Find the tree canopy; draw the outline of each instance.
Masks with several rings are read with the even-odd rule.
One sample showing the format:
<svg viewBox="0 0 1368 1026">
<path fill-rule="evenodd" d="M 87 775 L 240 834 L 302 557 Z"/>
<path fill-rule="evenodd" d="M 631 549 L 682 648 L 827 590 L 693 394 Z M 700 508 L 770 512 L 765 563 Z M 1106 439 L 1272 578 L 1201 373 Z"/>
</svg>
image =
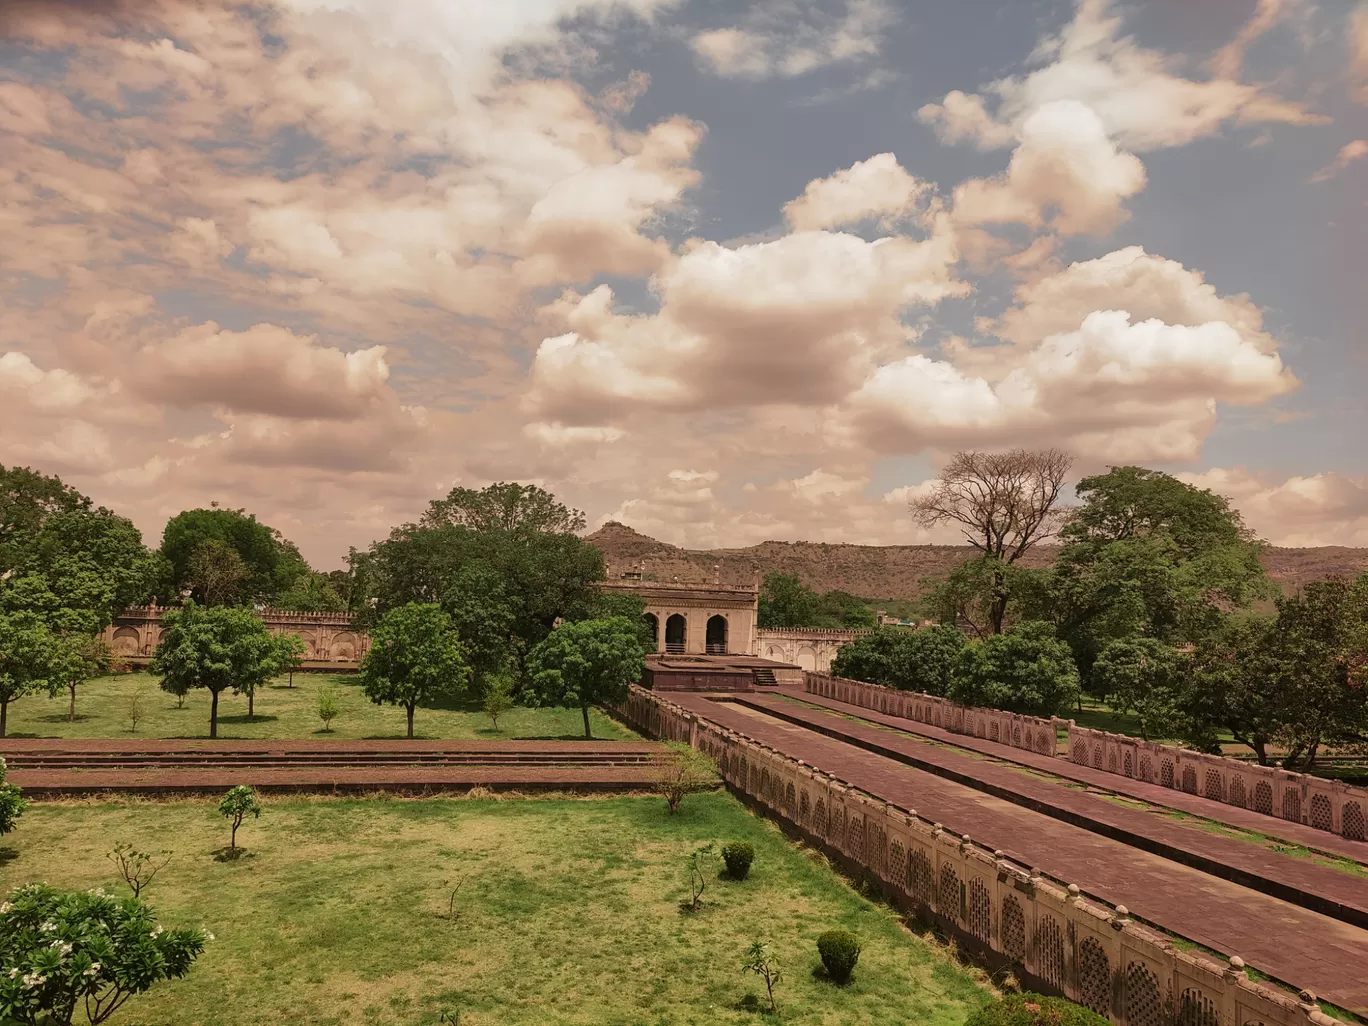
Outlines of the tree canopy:
<svg viewBox="0 0 1368 1026">
<path fill-rule="evenodd" d="M 177 592 L 189 588 L 194 599 L 201 604 L 227 604 L 256 601 L 270 602 L 289 589 L 296 579 L 310 570 L 295 546 L 276 531 L 242 509 L 202 508 L 183 511 L 170 519 L 164 528 L 160 551 L 169 566 L 170 582 Z"/>
<path fill-rule="evenodd" d="M 362 690 L 374 703 L 400 705 L 406 710 L 408 738 L 413 738 L 414 711 L 417 706 L 443 699 L 455 699 L 463 695 L 471 674 L 462 645 L 450 616 L 434 603 L 408 603 L 385 612 L 371 632 L 371 647 L 359 667 Z"/>
<path fill-rule="evenodd" d="M 951 679 L 949 697 L 962 704 L 988 707 L 1037 716 L 1057 716 L 1075 702 L 1079 691 L 1079 676 L 1067 645 L 1055 637 L 1052 627 L 1047 623 L 1026 621 L 967 647 L 962 653 Z"/>
<path fill-rule="evenodd" d="M 837 676 L 869 682 L 904 690 L 917 691 L 940 696 L 948 694 L 953 671 L 967 642 L 963 634 L 953 627 L 938 625 L 916 630 L 884 628 L 840 647 L 832 664 L 832 673 Z"/>
<path fill-rule="evenodd" d="M 626 700 L 631 684 L 639 681 L 644 667 L 644 649 L 641 641 L 640 622 L 623 616 L 563 623 L 534 648 L 529 659 L 531 674 L 530 697 L 539 705 L 581 709 L 586 739 L 592 737 L 588 708 L 595 704 L 618 704 Z"/>
<path fill-rule="evenodd" d="M 759 596 L 758 627 L 769 628 L 871 629 L 877 625 L 876 617 L 864 600 L 839 589 L 818 593 L 803 583 L 797 576 L 778 572 L 767 574 L 762 582 Z"/>
</svg>

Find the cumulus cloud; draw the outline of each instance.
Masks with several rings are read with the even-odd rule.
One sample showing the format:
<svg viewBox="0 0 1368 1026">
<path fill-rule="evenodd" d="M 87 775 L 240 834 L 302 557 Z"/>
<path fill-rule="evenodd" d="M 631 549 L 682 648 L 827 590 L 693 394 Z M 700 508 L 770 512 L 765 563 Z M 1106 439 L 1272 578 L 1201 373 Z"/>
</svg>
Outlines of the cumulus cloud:
<svg viewBox="0 0 1368 1026">
<path fill-rule="evenodd" d="M 1109 138 L 1101 118 L 1089 107 L 1072 99 L 1045 103 L 1021 124 L 1019 144 L 1003 177 L 994 180 L 972 179 L 956 187 L 954 195 L 955 223 L 970 226 L 1018 222 L 1034 229 L 1046 224 L 1061 235 L 1100 234 L 1111 230 L 1127 216 L 1121 204 L 1144 188 L 1146 177 L 1144 166 L 1133 154 L 1120 151 Z"/>
<path fill-rule="evenodd" d="M 533 362 L 529 408 L 569 423 L 597 423 L 631 407 L 649 404 L 666 410 L 756 403 L 819 403 L 837 400 L 856 386 L 878 356 L 908 337 L 896 314 L 913 305 L 929 306 L 968 289 L 950 273 L 957 256 L 946 219 L 942 217 L 926 241 L 891 236 L 870 242 L 842 232 L 799 231 L 770 242 L 728 248 L 712 242 L 698 242 L 655 280 L 661 310 L 655 315 L 621 315 L 614 310 L 612 290 L 603 285 L 584 297 L 568 296 L 556 308 L 572 331 L 543 341 Z"/>
<path fill-rule="evenodd" d="M 1368 103 L 1368 2 L 1361 2 L 1349 15 L 1348 34 L 1350 53 L 1350 70 L 1353 93 L 1360 102 Z"/>
<path fill-rule="evenodd" d="M 1203 81 L 1176 75 L 1166 55 L 1143 47 L 1122 33 L 1122 20 L 1109 0 L 1077 0 L 1076 17 L 1058 36 L 1044 41 L 1035 52 L 1048 62 L 1023 77 L 1009 77 L 991 84 L 986 91 L 997 100 L 991 114 L 983 94 L 950 93 L 942 103 L 925 105 L 918 114 L 948 142 L 973 141 L 985 149 L 1008 145 L 1022 124 L 1044 105 L 1058 101 L 1079 101 L 1096 111 L 1107 133 L 1129 150 L 1142 151 L 1182 145 L 1217 132 L 1228 122 L 1310 124 L 1327 120 L 1293 101 L 1282 99 L 1259 87 L 1244 84 L 1219 70 L 1239 70 L 1235 55 L 1244 53 L 1242 47 L 1228 51 L 1225 60 L 1217 59 L 1217 76 Z"/>
<path fill-rule="evenodd" d="M 933 187 L 905 171 L 893 153 L 882 153 L 861 161 L 828 177 L 810 182 L 802 195 L 786 204 L 783 210 L 790 224 L 798 230 L 834 229 L 877 217 L 885 228 L 914 211 L 918 202 Z"/>
<path fill-rule="evenodd" d="M 1294 547 L 1309 547 L 1329 545 L 1368 546 L 1368 478 L 1330 472 L 1294 476 L 1280 480 L 1239 467 L 1178 474 L 1180 478 L 1198 487 L 1206 488 L 1231 499 L 1251 528 L 1275 545 Z"/>
<path fill-rule="evenodd" d="M 829 65 L 864 60 L 878 54 L 883 30 L 893 21 L 893 9 L 883 0 L 845 0 L 840 13 L 832 14 L 810 0 L 802 0 L 798 4 L 769 2 L 754 4 L 741 24 L 700 32 L 691 39 L 691 46 L 703 65 L 720 76 L 753 79 L 799 76 Z"/>
</svg>

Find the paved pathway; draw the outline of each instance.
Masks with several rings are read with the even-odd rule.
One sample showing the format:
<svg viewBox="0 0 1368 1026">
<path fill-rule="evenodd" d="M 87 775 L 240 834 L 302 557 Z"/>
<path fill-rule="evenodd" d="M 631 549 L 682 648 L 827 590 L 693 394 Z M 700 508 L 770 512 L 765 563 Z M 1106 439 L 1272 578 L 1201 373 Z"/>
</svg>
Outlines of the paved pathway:
<svg viewBox="0 0 1368 1026">
<path fill-rule="evenodd" d="M 1074 763 L 1067 759 L 1043 755 L 977 737 L 955 733 L 936 726 L 884 713 L 806 692 L 801 687 L 780 686 L 772 692 L 846 715 L 890 726 L 972 751 L 978 752 L 1146 802 L 1214 820 L 1368 864 L 1368 842 L 1356 841 L 1300 823 L 1288 821 L 1171 788 L 1132 779 L 1122 775 Z"/>
<path fill-rule="evenodd" d="M 1051 817 L 959 783 L 908 766 L 752 708 L 687 694 L 671 694 L 670 699 L 709 719 L 771 745 L 877 797 L 966 835 L 1058 880 L 1078 884 L 1085 893 L 1112 904 L 1124 904 L 1139 917 L 1214 950 L 1243 957 L 1247 963 L 1295 987 L 1312 989 L 1324 998 L 1357 1013 L 1368 1013 L 1368 931 Z M 861 727 L 835 716 L 814 712 L 844 729 Z M 896 740 L 895 734 L 864 727 L 883 741 Z M 979 768 L 992 764 L 965 759 Z"/>
</svg>

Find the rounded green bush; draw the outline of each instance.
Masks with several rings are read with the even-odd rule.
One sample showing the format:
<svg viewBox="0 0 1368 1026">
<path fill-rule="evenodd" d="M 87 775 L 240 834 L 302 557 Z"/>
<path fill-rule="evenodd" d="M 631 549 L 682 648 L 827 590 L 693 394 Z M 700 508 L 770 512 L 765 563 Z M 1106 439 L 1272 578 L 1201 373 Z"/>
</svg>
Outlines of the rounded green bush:
<svg viewBox="0 0 1368 1026">
<path fill-rule="evenodd" d="M 857 937 L 848 931 L 840 930 L 832 930 L 820 935 L 817 942 L 818 951 L 828 976 L 834 983 L 843 984 L 849 981 L 858 960 L 861 950 L 861 946 Z"/>
<path fill-rule="evenodd" d="M 723 847 L 721 853 L 728 874 L 732 879 L 741 880 L 746 878 L 754 858 L 754 849 L 751 844 L 739 842 L 732 842 Z"/>
<path fill-rule="evenodd" d="M 977 1010 L 968 1017 L 965 1026 L 1109 1026 L 1109 1019 L 1089 1009 L 1062 998 L 1041 996 L 1036 993 L 1008 995 Z"/>
</svg>

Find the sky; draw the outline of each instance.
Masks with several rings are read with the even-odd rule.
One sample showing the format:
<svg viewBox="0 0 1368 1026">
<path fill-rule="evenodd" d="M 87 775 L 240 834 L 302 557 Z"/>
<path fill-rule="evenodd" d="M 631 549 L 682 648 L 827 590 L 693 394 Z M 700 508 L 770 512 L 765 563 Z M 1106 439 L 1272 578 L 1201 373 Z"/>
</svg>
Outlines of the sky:
<svg viewBox="0 0 1368 1026">
<path fill-rule="evenodd" d="M 1259 535 L 1282 545 L 1368 545 L 1368 353 L 1368 0 L 281 0 L 5 0 L 0 6 L 0 462 L 53 473 L 134 520 L 154 544 L 168 515 L 211 502 L 248 509 L 295 541 L 314 565 L 331 569 L 456 485 L 536 482 L 585 512 L 688 547 L 739 546 L 770 539 L 896 544 L 954 540 L 914 525 L 906 508 L 955 450 L 1061 447 L 1075 456 L 1074 479 L 1120 464 L 1150 465 L 1230 497 Z"/>
</svg>

